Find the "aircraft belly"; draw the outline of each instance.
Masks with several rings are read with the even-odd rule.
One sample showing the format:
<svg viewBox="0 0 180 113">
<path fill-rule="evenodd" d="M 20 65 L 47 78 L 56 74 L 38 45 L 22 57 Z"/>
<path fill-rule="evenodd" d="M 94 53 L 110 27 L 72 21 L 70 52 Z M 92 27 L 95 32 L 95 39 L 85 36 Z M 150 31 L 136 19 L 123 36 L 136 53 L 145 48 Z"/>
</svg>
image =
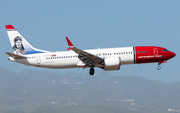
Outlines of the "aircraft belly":
<svg viewBox="0 0 180 113">
<path fill-rule="evenodd" d="M 41 64 L 40 63 L 40 67 L 49 68 L 58 68 L 56 69 L 60 68 L 58 69 L 69 68 L 76 68 L 77 67 L 76 63 L 77 65 L 77 60 L 71 59 L 65 59 L 67 60 L 64 59 L 62 60 L 51 60 L 49 61 L 47 60 Z"/>
<path fill-rule="evenodd" d="M 26 59 L 19 59 L 19 61 L 18 59 L 19 63 L 26 64 L 24 65 L 29 65 L 30 64 L 28 60 Z"/>
<path fill-rule="evenodd" d="M 64 60 L 56 62 L 57 67 L 75 67 L 77 63 L 77 61 L 73 59 L 66 59 L 68 60 Z"/>
</svg>

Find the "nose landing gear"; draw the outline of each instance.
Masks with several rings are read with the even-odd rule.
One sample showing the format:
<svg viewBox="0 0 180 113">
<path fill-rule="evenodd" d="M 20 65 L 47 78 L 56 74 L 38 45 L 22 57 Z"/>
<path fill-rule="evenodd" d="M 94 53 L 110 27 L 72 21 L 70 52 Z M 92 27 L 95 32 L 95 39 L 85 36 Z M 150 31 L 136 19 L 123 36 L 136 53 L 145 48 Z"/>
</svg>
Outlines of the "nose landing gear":
<svg viewBox="0 0 180 113">
<path fill-rule="evenodd" d="M 162 68 L 158 65 L 157 69 L 160 70 Z"/>
<path fill-rule="evenodd" d="M 93 67 L 91 67 L 89 73 L 90 75 L 94 75 L 94 71 L 95 71 Z"/>
<path fill-rule="evenodd" d="M 160 70 L 161 69 L 160 65 L 161 63 L 159 61 L 157 69 Z"/>
</svg>

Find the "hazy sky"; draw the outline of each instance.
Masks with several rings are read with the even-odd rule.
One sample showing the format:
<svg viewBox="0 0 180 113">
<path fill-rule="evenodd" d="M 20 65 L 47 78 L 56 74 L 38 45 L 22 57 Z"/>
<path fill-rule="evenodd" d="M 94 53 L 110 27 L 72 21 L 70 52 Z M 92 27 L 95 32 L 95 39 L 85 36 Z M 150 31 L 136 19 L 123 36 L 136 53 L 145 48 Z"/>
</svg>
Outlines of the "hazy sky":
<svg viewBox="0 0 180 113">
<path fill-rule="evenodd" d="M 73 72 L 85 74 L 89 72 L 89 69 L 79 70 L 81 69 L 46 69 L 27 66 L 9 61 L 7 59 L 8 55 L 4 52 L 13 52 L 6 32 L 5 25 L 12 24 L 34 47 L 50 51 L 65 51 L 68 47 L 65 38 L 67 36 L 75 46 L 81 49 L 88 49 L 118 47 L 147 45 L 164 47 L 176 53 L 176 57 L 161 65 L 161 70 L 157 71 L 157 63 L 134 65 L 122 65 L 120 71 L 114 71 L 108 72 L 114 75 L 135 76 L 141 76 L 151 80 L 157 80 L 165 82 L 173 82 L 180 79 L 179 62 L 180 57 L 178 56 L 180 47 L 179 43 L 180 41 L 180 1 L 176 0 L 172 1 L 168 0 L 153 0 L 149 1 L 139 0 L 98 0 L 91 0 L 87 1 L 83 0 L 42 0 L 15 0 L 17 1 L 2 0 L 0 6 L 0 33 L 1 37 L 0 46 L 0 66 L 15 72 L 19 72 L 23 70 L 28 69 L 39 71 L 48 71 L 58 73 L 66 73 Z M 96 73 L 94 76 L 102 70 L 96 68 Z"/>
</svg>

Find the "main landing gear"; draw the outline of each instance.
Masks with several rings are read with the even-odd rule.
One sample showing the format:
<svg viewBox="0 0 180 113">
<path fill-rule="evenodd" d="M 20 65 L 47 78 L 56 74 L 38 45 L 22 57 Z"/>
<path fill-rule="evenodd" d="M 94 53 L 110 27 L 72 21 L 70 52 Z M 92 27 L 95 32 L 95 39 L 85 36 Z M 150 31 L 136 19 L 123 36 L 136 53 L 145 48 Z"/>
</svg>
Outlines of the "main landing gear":
<svg viewBox="0 0 180 113">
<path fill-rule="evenodd" d="M 95 71 L 93 67 L 91 67 L 89 73 L 90 75 L 94 75 L 94 71 Z"/>
</svg>

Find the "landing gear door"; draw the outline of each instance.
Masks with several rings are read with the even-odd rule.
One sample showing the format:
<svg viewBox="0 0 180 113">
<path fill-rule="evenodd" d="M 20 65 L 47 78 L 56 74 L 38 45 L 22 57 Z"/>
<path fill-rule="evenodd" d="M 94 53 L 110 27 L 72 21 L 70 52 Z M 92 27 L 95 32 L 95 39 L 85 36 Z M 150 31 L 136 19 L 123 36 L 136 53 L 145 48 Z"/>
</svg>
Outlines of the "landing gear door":
<svg viewBox="0 0 180 113">
<path fill-rule="evenodd" d="M 41 62 L 41 57 L 40 56 L 36 56 L 37 65 L 38 64 L 42 63 Z"/>
</svg>

